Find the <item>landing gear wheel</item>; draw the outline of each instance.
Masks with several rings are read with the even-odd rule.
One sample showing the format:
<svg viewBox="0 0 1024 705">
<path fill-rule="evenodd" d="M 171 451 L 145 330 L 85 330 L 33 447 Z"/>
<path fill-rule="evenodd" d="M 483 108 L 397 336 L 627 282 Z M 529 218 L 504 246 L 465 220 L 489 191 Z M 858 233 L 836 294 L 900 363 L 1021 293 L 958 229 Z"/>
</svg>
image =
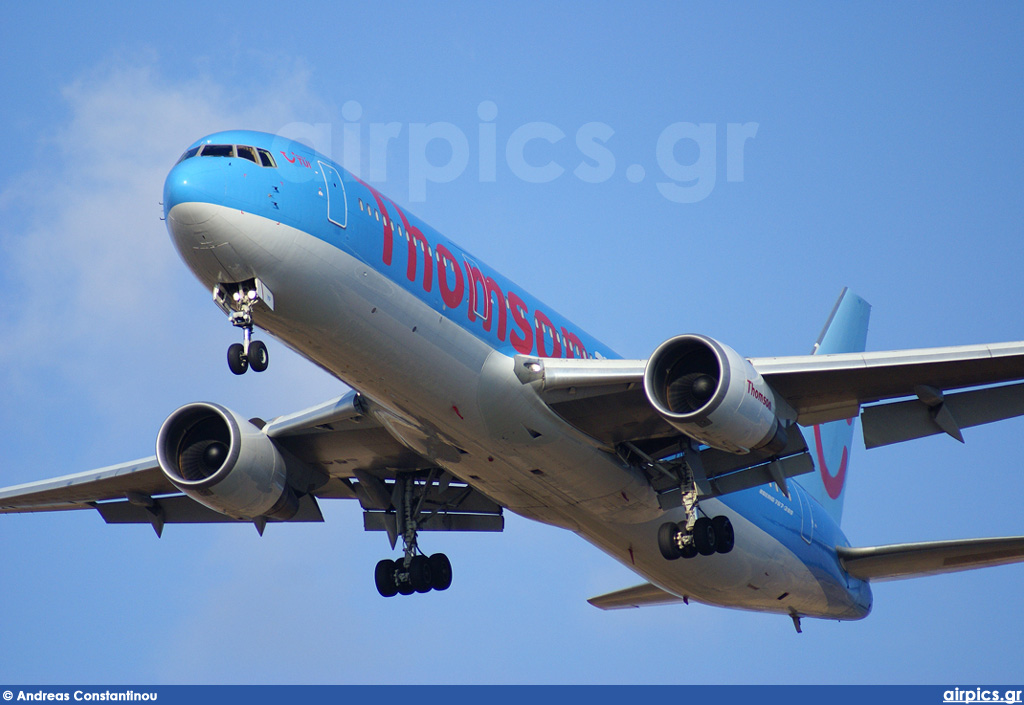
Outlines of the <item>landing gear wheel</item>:
<svg viewBox="0 0 1024 705">
<path fill-rule="evenodd" d="M 426 593 L 430 591 L 432 586 L 432 573 L 430 561 L 425 555 L 416 555 L 411 560 L 409 567 L 409 581 L 415 591 L 419 593 Z"/>
<path fill-rule="evenodd" d="M 386 597 L 392 597 L 396 595 L 398 591 L 398 586 L 395 580 L 395 572 L 396 566 L 394 561 L 385 558 L 377 563 L 374 574 L 376 587 L 381 596 Z"/>
<path fill-rule="evenodd" d="M 232 373 L 236 375 L 241 375 L 245 373 L 249 367 L 249 363 L 244 353 L 244 346 L 238 342 L 229 346 L 227 353 L 227 358 L 229 367 Z"/>
<path fill-rule="evenodd" d="M 659 527 L 658 534 L 658 547 L 663 557 L 667 560 L 674 560 L 680 558 L 681 554 L 678 543 L 677 537 L 679 533 L 679 528 L 677 524 L 670 522 L 666 522 Z"/>
<path fill-rule="evenodd" d="M 690 542 L 686 543 L 680 551 L 680 556 L 684 559 L 689 559 L 695 557 L 698 553 L 697 549 L 692 540 Z"/>
<path fill-rule="evenodd" d="M 452 566 L 447 556 L 441 552 L 430 556 L 429 560 L 431 571 L 431 586 L 434 590 L 441 591 L 448 589 L 452 582 Z"/>
<path fill-rule="evenodd" d="M 269 354 L 266 345 L 260 340 L 250 342 L 249 348 L 249 352 L 247 357 L 249 365 L 254 372 L 261 372 L 266 370 L 269 364 Z"/>
<path fill-rule="evenodd" d="M 718 553 L 727 554 L 733 549 L 735 541 L 735 535 L 733 527 L 728 517 L 721 515 L 713 518 L 712 523 L 715 534 L 715 548 Z"/>
<path fill-rule="evenodd" d="M 694 544 L 699 554 L 706 556 L 713 555 L 716 551 L 716 540 L 715 529 L 710 518 L 705 517 L 701 517 L 696 520 L 693 531 L 693 536 Z"/>
<path fill-rule="evenodd" d="M 397 592 L 404 596 L 413 594 L 415 590 L 408 579 L 401 579 L 397 581 Z M 399 568 L 399 572 L 404 569 Z"/>
</svg>

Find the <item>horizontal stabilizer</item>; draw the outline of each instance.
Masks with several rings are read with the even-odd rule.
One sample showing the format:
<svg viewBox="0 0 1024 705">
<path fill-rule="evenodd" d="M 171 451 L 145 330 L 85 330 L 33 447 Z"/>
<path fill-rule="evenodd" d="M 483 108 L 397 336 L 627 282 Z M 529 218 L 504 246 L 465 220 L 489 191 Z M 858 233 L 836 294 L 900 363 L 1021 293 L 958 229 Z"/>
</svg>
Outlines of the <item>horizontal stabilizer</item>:
<svg viewBox="0 0 1024 705">
<path fill-rule="evenodd" d="M 1024 561 L 1024 536 L 1012 537 L 990 538 L 899 544 L 861 548 L 837 547 L 837 553 L 844 568 L 851 576 L 864 580 L 882 581 L 948 573 L 1007 564 Z"/>
<path fill-rule="evenodd" d="M 985 424 L 1024 415 L 1024 383 L 1005 386 L 941 395 L 937 398 L 915 399 L 864 408 L 861 417 L 865 444 L 868 449 L 946 432 L 956 437 L 959 429 Z"/>
<path fill-rule="evenodd" d="M 685 600 L 648 583 L 598 596 L 587 600 L 590 604 L 603 610 L 610 610 L 679 603 Z"/>
</svg>

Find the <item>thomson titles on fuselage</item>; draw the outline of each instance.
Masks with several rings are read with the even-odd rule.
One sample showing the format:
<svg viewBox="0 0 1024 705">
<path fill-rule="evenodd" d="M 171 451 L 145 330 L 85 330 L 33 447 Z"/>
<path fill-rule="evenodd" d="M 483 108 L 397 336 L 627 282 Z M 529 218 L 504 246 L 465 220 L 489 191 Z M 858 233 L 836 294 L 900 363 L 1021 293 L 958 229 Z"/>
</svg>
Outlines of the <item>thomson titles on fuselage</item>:
<svg viewBox="0 0 1024 705">
<path fill-rule="evenodd" d="M 396 226 L 407 239 L 408 254 L 406 275 L 409 282 L 416 282 L 418 259 L 417 250 L 423 254 L 422 284 L 424 292 L 431 293 L 436 268 L 438 289 L 446 308 L 456 310 L 466 301 L 469 322 L 481 319 L 484 330 L 491 333 L 497 318 L 495 334 L 500 342 L 508 341 L 518 353 L 557 358 L 579 358 L 604 357 L 599 353 L 589 353 L 577 334 L 562 326 L 557 328 L 548 315 L 538 308 L 531 312 L 526 301 L 513 290 L 503 291 L 497 282 L 465 257 L 461 265 L 449 248 L 440 243 L 432 244 L 418 227 L 410 223 L 404 211 L 395 203 L 357 177 L 352 176 L 372 194 L 381 217 L 383 242 L 382 263 L 392 267 Z M 397 212 L 402 225 L 397 227 L 394 217 L 389 218 L 385 201 Z M 508 319 L 510 313 L 513 325 L 510 331 Z"/>
</svg>

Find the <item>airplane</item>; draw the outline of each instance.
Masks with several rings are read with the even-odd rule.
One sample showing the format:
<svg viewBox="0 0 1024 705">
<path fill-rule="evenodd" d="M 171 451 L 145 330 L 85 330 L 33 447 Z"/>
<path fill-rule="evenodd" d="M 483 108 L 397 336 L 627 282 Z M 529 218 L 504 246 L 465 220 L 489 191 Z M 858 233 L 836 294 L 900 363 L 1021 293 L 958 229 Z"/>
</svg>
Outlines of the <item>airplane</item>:
<svg viewBox="0 0 1024 705">
<path fill-rule="evenodd" d="M 323 522 L 320 501 L 345 498 L 360 503 L 365 530 L 385 532 L 398 559 L 382 558 L 373 569 L 376 588 L 383 597 L 445 590 L 452 584 L 452 564 L 444 553 L 425 553 L 420 546 L 421 531 L 502 531 L 505 511 L 576 533 L 638 574 L 643 583 L 588 600 L 601 610 L 692 602 L 789 616 L 799 633 L 803 617 L 842 620 L 864 619 L 872 609 L 871 582 L 936 574 L 1024 561 L 1024 536 L 853 547 L 840 528 L 856 417 L 868 449 L 943 433 L 963 442 L 963 429 L 1024 414 L 1024 342 L 866 353 L 869 304 L 844 288 L 808 356 L 748 358 L 705 334 L 680 334 L 659 345 L 647 360 L 623 359 L 607 346 L 323 154 L 276 134 L 227 130 L 190 144 L 166 177 L 162 206 L 167 229 L 180 256 L 242 337 L 227 350 L 228 368 L 237 375 L 268 370 L 270 348 L 252 335 L 259 328 L 351 387 L 347 394 L 271 420 L 246 417 L 215 402 L 196 402 L 177 408 L 157 430 L 155 456 L 76 474 L 0 489 L 0 513 L 94 509 L 110 524 L 150 524 L 159 538 L 168 523 L 252 522 L 261 536 L 269 522 Z"/>
</svg>

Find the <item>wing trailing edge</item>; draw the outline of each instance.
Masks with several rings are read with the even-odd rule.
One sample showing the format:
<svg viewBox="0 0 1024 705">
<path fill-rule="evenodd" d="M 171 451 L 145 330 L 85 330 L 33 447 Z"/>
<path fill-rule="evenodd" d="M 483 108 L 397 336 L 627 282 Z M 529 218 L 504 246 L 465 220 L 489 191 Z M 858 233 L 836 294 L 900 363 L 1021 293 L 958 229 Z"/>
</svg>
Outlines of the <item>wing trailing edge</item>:
<svg viewBox="0 0 1024 705">
<path fill-rule="evenodd" d="M 860 548 L 837 547 L 837 554 L 845 570 L 852 576 L 863 580 L 874 581 L 894 580 L 956 572 L 980 568 L 1024 562 L 1024 536 L 989 538 L 898 544 Z"/>
<path fill-rule="evenodd" d="M 916 390 L 918 399 L 866 407 L 861 416 L 865 444 L 868 449 L 942 433 L 964 442 L 961 429 L 995 422 L 1024 415 L 1024 383 L 980 389 L 946 395 L 929 387 L 920 387 Z"/>
</svg>

